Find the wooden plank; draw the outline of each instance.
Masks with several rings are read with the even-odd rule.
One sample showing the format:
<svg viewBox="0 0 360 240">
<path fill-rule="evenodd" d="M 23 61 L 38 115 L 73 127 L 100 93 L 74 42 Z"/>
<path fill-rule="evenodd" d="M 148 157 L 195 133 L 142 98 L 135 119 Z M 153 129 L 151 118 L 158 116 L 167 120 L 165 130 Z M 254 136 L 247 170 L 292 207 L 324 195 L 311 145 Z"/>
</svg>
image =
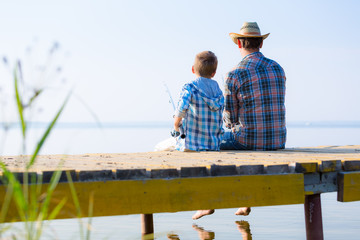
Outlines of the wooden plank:
<svg viewBox="0 0 360 240">
<path fill-rule="evenodd" d="M 150 173 L 151 178 L 175 178 L 179 177 L 179 171 L 178 173 L 177 169 L 152 169 Z"/>
<path fill-rule="evenodd" d="M 64 170 L 66 171 L 62 171 L 60 177 L 59 182 L 67 182 L 68 180 L 66 172 L 68 172 L 70 175 L 73 181 L 77 181 L 77 175 L 75 170 Z M 56 172 L 54 171 L 43 171 L 42 174 L 42 181 L 45 183 L 49 183 L 51 181 L 52 175 Z"/>
<path fill-rule="evenodd" d="M 183 177 L 204 177 L 209 175 L 209 174 L 206 167 L 182 167 L 180 171 L 180 176 Z"/>
<path fill-rule="evenodd" d="M 238 175 L 236 168 L 236 165 L 211 165 L 210 172 L 211 176 L 221 176 L 234 175 Z"/>
<path fill-rule="evenodd" d="M 115 179 L 115 173 L 111 170 L 95 170 L 91 171 L 79 171 L 78 174 L 78 180 L 81 181 L 106 181 L 110 180 Z"/>
<path fill-rule="evenodd" d="M 93 194 L 94 198 L 94 203 L 93 216 L 104 216 L 134 214 L 147 214 L 152 213 L 185 211 L 201 209 L 210 209 L 231 208 L 245 206 L 263 206 L 293 204 L 299 204 L 304 203 L 304 181 L 303 174 L 280 174 L 278 175 L 253 175 L 185 178 L 161 179 L 150 179 L 136 180 L 75 182 L 74 183 L 80 203 L 84 217 L 88 216 L 89 197 Z M 59 183 L 54 193 L 54 198 L 52 202 L 57 202 L 65 197 L 69 199 L 57 218 L 70 218 L 75 216 L 75 209 L 73 204 L 68 183 Z M 2 206 L 5 193 L 5 186 L 0 186 L 0 203 Z M 9 212 L 11 219 L 17 218 L 17 212 L 13 206 Z M 42 189 L 45 190 L 49 184 L 43 184 Z"/>
<path fill-rule="evenodd" d="M 318 163 L 316 162 L 298 162 L 290 164 L 290 168 L 291 168 L 293 172 L 300 173 L 310 173 L 317 172 L 318 170 Z"/>
<path fill-rule="evenodd" d="M 263 174 L 264 172 L 264 165 L 240 165 L 239 168 L 239 174 L 242 175 L 248 175 Z"/>
<path fill-rule="evenodd" d="M 134 153 L 106 153 L 90 154 L 68 155 L 42 155 L 38 156 L 35 164 L 30 171 L 37 171 L 35 172 L 55 170 L 61 166 L 62 170 L 69 169 L 73 169 L 77 171 L 112 169 L 153 169 L 174 168 L 179 169 L 182 167 L 195 167 L 210 166 L 214 164 L 227 165 L 260 165 L 283 164 L 293 164 L 296 162 L 319 162 L 329 160 L 360 160 L 360 145 L 354 146 L 328 146 L 308 148 L 289 148 L 281 150 L 273 151 L 208 151 L 192 153 L 177 151 L 170 152 L 166 151 L 160 152 Z M 3 156 L 2 159 L 4 163 L 10 171 L 22 171 L 25 167 L 29 156 Z"/>
<path fill-rule="evenodd" d="M 359 201 L 360 199 L 360 171 L 356 171 L 358 172 L 340 172 L 338 175 L 338 201 L 343 202 Z"/>
<path fill-rule="evenodd" d="M 305 191 L 305 195 L 310 195 L 337 191 L 337 172 L 326 172 L 322 173 L 312 173 L 304 174 Z"/>
<path fill-rule="evenodd" d="M 325 161 L 321 161 L 320 165 L 319 166 L 319 171 L 322 172 L 328 172 L 341 171 L 342 167 L 342 165 L 341 160 L 327 160 Z"/>
<path fill-rule="evenodd" d="M 359 171 L 360 169 L 360 160 L 348 160 L 343 162 L 343 170 L 346 171 Z"/>
<path fill-rule="evenodd" d="M 127 179 L 143 179 L 147 177 L 146 172 L 147 174 L 146 169 L 117 169 L 116 172 L 116 179 L 122 179 L 120 180 Z"/>
<path fill-rule="evenodd" d="M 290 168 L 288 164 L 280 164 L 276 165 L 267 165 L 266 168 L 266 173 L 269 174 L 275 174 L 286 173 L 290 173 Z"/>
</svg>

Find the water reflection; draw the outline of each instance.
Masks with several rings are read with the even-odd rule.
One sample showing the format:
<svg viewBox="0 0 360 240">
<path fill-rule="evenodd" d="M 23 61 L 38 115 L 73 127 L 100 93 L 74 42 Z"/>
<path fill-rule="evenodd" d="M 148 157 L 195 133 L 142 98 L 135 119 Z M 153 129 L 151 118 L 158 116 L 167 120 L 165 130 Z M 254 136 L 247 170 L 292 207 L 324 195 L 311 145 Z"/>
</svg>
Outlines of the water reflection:
<svg viewBox="0 0 360 240">
<path fill-rule="evenodd" d="M 215 239 L 215 233 L 211 231 L 205 230 L 204 228 L 197 226 L 199 225 L 193 224 L 193 228 L 198 232 L 199 239 L 204 240 L 211 240 Z"/>
<path fill-rule="evenodd" d="M 250 225 L 248 221 L 243 220 L 241 221 L 236 221 L 235 223 L 238 229 L 241 234 L 243 240 L 252 240 L 252 236 L 250 228 Z M 211 240 L 215 239 L 215 234 L 214 232 L 209 230 L 205 230 L 204 228 L 194 224 L 193 227 L 198 233 L 199 239 L 202 240 Z M 180 236 L 174 233 L 170 233 L 168 234 L 167 235 L 168 239 L 173 240 L 180 240 Z"/>
<path fill-rule="evenodd" d="M 168 233 L 170 234 L 167 234 L 168 239 L 175 240 L 180 240 L 179 236 L 178 235 L 173 233 Z"/>
<path fill-rule="evenodd" d="M 243 240 L 252 240 L 252 235 L 250 229 L 250 225 L 247 221 L 243 220 L 241 221 L 237 221 L 235 222 L 237 226 L 239 231 L 242 235 Z"/>
</svg>

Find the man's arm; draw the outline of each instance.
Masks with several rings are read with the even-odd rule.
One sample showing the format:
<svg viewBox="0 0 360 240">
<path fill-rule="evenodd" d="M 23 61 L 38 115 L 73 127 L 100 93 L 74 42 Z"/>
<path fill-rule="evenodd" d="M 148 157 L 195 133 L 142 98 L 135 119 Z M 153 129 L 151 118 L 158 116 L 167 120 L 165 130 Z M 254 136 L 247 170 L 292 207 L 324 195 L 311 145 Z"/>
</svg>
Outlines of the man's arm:
<svg viewBox="0 0 360 240">
<path fill-rule="evenodd" d="M 225 80 L 225 89 L 224 93 L 225 101 L 224 112 L 223 117 L 225 124 L 226 128 L 231 128 L 235 126 L 239 121 L 238 119 L 238 115 L 239 105 L 237 95 L 238 90 L 236 85 L 234 79 L 231 74 L 228 74 Z"/>
</svg>

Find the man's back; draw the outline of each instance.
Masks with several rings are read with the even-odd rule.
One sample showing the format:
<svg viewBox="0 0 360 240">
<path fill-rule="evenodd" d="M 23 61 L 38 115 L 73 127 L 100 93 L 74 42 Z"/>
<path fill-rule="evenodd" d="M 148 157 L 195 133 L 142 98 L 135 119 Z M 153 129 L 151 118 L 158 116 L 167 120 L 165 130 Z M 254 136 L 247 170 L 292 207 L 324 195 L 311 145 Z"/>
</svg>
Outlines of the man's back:
<svg viewBox="0 0 360 240">
<path fill-rule="evenodd" d="M 240 128 L 235 137 L 238 142 L 250 149 L 265 150 L 272 150 L 284 148 L 286 139 L 285 110 L 285 83 L 286 79 L 285 74 L 281 66 L 274 61 L 264 57 L 262 53 L 258 52 L 254 52 L 246 56 L 235 69 L 229 72 L 226 80 L 225 101 L 225 110 L 229 118 L 230 122 L 235 123 L 239 122 Z"/>
</svg>

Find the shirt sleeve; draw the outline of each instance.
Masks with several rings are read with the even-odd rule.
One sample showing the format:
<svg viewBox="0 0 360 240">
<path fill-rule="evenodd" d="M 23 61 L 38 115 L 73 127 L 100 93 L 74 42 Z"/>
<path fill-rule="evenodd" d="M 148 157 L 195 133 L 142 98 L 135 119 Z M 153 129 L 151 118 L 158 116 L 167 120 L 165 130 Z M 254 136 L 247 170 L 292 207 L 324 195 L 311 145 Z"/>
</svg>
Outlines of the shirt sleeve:
<svg viewBox="0 0 360 240">
<path fill-rule="evenodd" d="M 224 116 L 223 116 L 225 124 L 230 127 L 238 123 L 238 117 L 239 103 L 237 98 L 237 94 L 238 90 L 236 86 L 235 81 L 234 75 L 230 73 L 226 76 L 224 89 L 225 89 L 224 93 L 225 101 L 224 112 Z"/>
<path fill-rule="evenodd" d="M 180 95 L 176 110 L 175 111 L 175 116 L 178 117 L 184 118 L 185 117 L 190 104 L 191 98 L 191 90 L 189 85 L 187 84 L 186 83 L 183 87 L 181 92 Z"/>
</svg>

